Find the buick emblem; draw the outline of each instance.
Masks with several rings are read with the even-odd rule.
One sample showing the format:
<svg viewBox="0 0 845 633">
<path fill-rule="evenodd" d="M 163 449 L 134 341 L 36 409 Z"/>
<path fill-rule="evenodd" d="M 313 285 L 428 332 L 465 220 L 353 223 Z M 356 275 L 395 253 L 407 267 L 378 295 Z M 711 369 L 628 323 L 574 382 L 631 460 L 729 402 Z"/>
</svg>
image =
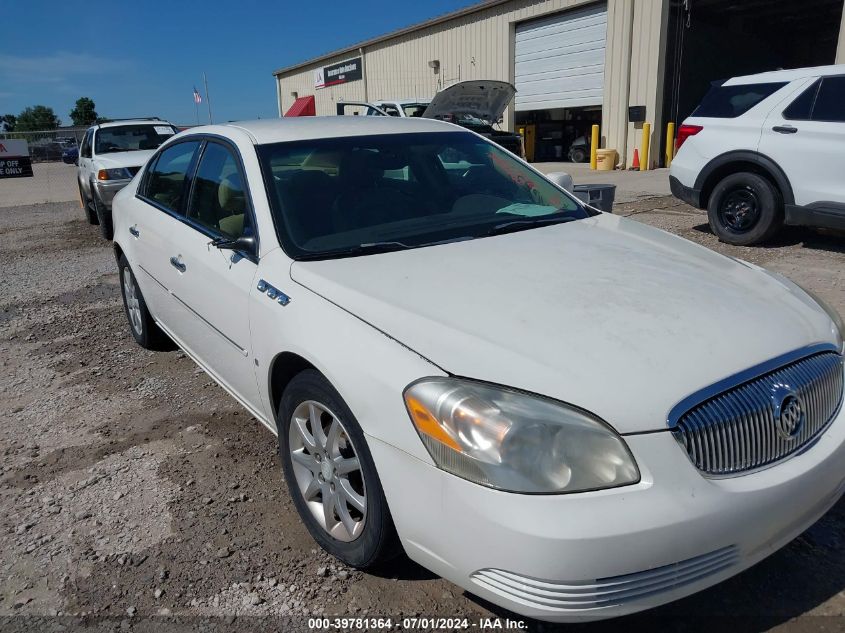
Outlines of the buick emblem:
<svg viewBox="0 0 845 633">
<path fill-rule="evenodd" d="M 773 391 L 772 397 L 774 406 L 774 419 L 778 434 L 785 440 L 794 440 L 801 430 L 806 417 L 802 401 L 794 391 L 784 385 L 778 385 Z"/>
</svg>

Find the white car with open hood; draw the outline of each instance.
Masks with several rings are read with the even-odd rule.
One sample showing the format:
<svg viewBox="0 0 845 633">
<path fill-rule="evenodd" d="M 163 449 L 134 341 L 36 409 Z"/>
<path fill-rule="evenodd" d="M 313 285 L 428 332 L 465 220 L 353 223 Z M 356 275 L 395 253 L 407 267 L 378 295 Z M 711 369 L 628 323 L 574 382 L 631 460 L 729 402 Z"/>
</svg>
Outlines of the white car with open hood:
<svg viewBox="0 0 845 633">
<path fill-rule="evenodd" d="M 701 590 L 749 567 L 799 535 L 839 499 L 845 485 L 845 416 L 843 412 L 843 322 L 832 309 L 788 279 L 631 220 L 591 210 L 511 154 L 466 129 L 431 119 L 379 117 L 311 117 L 194 128 L 167 141 L 114 201 L 115 249 L 131 333 L 144 348 L 163 348 L 173 340 L 270 430 L 277 432 L 282 469 L 295 506 L 316 542 L 341 560 L 364 569 L 401 552 L 472 593 L 526 616 L 556 621 L 604 618 L 642 610 Z"/>
</svg>

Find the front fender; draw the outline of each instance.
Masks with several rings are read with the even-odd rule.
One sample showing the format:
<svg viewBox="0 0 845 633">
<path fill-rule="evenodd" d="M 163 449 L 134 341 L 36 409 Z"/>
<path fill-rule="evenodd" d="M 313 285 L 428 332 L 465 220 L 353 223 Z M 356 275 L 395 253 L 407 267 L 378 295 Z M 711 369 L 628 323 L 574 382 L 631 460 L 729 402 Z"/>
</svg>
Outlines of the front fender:
<svg viewBox="0 0 845 633">
<path fill-rule="evenodd" d="M 291 279 L 290 274 L 290 261 L 280 248 L 263 256 L 259 264 L 258 277 L 289 296 L 291 302 L 284 306 L 256 289 L 252 289 L 249 316 L 262 401 L 268 420 L 276 421 L 277 403 L 270 401 L 271 368 L 275 357 L 285 352 L 294 353 L 308 361 L 328 379 L 341 395 L 355 415 L 365 434 L 376 438 L 428 463 L 432 462 L 406 412 L 402 395 L 406 386 L 421 377 L 446 375 L 442 370 L 384 333 Z"/>
</svg>

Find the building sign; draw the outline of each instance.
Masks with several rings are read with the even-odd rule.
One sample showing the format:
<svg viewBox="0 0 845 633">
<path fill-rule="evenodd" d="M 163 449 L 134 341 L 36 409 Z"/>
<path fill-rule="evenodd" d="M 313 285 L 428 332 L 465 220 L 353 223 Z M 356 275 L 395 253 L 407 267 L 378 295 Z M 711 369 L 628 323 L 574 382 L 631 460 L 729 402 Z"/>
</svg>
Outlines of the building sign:
<svg viewBox="0 0 845 633">
<path fill-rule="evenodd" d="M 0 178 L 32 177 L 33 173 L 29 154 L 28 145 L 25 140 L 8 140 L 0 139 Z"/>
<path fill-rule="evenodd" d="M 315 70 L 315 88 L 318 89 L 363 79 L 362 66 L 362 58 L 358 57 L 332 65 L 319 68 Z"/>
</svg>

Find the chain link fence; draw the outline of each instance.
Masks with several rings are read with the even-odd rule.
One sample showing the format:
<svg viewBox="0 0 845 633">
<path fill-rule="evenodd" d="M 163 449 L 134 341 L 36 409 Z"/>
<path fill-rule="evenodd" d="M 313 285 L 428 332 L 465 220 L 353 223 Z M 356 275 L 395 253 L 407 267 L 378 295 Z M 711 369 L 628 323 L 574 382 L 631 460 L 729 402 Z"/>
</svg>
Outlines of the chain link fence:
<svg viewBox="0 0 845 633">
<path fill-rule="evenodd" d="M 52 202 L 65 202 L 78 200 L 75 162 L 79 146 L 87 128 L 81 127 L 48 130 L 17 132 L 0 131 L 0 144 L 4 140 L 23 140 L 27 142 L 34 176 L 18 178 L 0 178 L 0 207 L 11 207 Z"/>
</svg>

